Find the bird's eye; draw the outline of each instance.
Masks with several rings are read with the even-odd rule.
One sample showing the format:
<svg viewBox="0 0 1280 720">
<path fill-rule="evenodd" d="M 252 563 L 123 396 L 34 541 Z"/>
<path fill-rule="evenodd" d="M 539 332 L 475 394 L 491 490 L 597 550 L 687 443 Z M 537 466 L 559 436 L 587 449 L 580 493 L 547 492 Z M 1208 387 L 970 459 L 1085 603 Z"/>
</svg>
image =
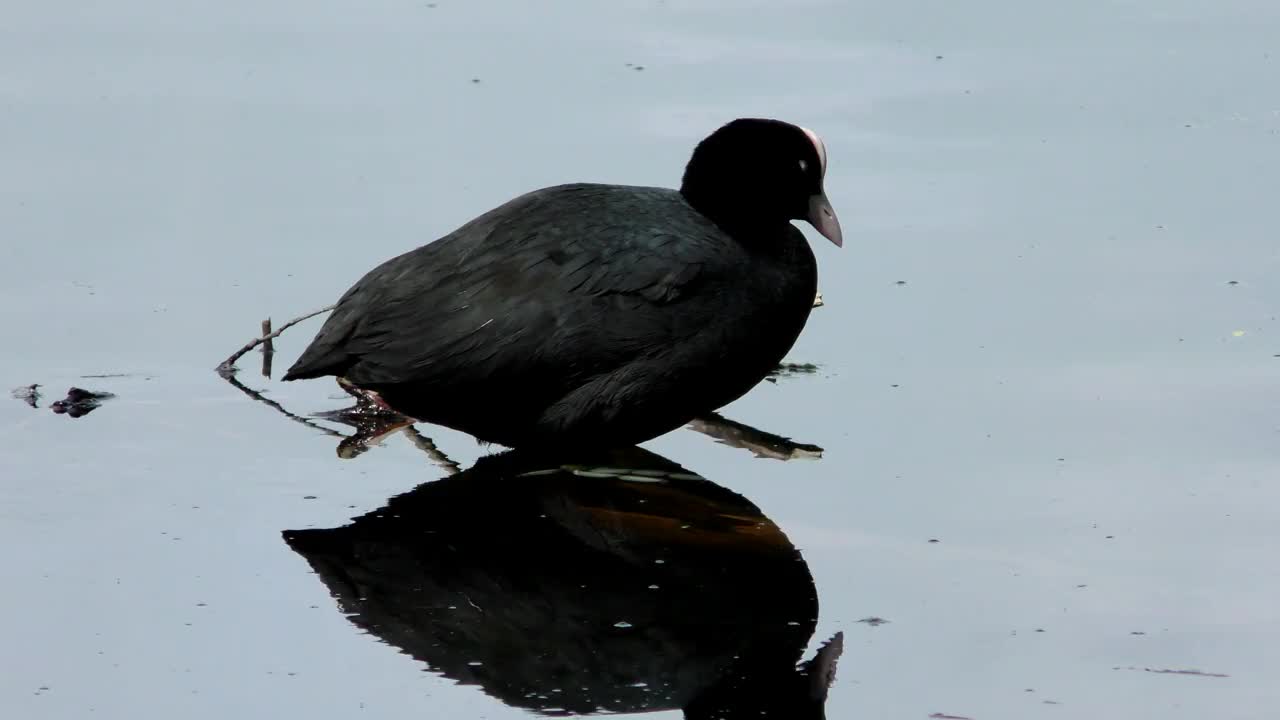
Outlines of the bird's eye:
<svg viewBox="0 0 1280 720">
<path fill-rule="evenodd" d="M 807 172 L 808 164 L 806 160 L 802 159 L 799 162 L 799 166 L 802 172 Z"/>
</svg>

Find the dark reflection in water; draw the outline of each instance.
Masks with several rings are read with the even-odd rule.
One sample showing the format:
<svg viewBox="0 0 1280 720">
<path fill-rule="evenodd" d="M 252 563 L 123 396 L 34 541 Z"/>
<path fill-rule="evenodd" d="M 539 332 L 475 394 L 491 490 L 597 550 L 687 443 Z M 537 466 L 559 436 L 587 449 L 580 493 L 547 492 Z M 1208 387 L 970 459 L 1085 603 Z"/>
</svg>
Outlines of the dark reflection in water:
<svg viewBox="0 0 1280 720">
<path fill-rule="evenodd" d="M 648 712 L 683 708 L 686 718 L 821 718 L 843 639 L 838 633 L 809 662 L 799 662 L 816 624 L 818 606 L 814 583 L 803 558 L 778 527 L 745 498 L 640 448 L 549 459 L 516 452 L 483 459 L 462 473 L 421 486 L 339 529 L 285 531 L 285 540 L 313 566 L 351 622 L 458 682 L 477 686 L 508 705 L 553 715 Z"/>
</svg>

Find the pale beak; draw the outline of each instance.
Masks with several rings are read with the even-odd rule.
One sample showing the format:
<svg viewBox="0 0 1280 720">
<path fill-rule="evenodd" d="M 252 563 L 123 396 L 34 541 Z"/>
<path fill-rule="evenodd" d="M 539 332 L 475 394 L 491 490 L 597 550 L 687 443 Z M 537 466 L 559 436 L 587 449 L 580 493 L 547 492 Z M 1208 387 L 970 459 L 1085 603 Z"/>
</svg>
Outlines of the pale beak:
<svg viewBox="0 0 1280 720">
<path fill-rule="evenodd" d="M 824 191 L 811 196 L 809 203 L 809 212 L 807 220 L 817 231 L 838 247 L 842 247 L 842 233 L 839 221 Z"/>
</svg>

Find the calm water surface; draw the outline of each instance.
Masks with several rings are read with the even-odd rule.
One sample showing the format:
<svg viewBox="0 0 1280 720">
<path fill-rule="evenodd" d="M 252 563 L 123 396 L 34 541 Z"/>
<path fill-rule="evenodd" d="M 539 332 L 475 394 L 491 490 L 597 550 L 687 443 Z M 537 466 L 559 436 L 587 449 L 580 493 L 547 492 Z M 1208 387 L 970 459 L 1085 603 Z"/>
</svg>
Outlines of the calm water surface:
<svg viewBox="0 0 1280 720">
<path fill-rule="evenodd" d="M 828 718 L 1273 718 L 1280 696 L 1274 678 L 1280 634 L 1277 505 L 1280 501 L 1280 265 L 1275 188 L 1280 185 L 1280 11 L 1268 3 L 1135 0 L 1052 6 L 995 0 L 970 2 L 272 3 L 262 7 L 128 0 L 107 5 L 12 5 L 0 30 L 0 324 L 0 389 L 42 383 L 38 409 L 0 395 L 0 533 L 5 579 L 0 606 L 0 711 L 12 718 L 527 717 L 518 698 L 549 691 L 544 668 L 578 669 L 604 651 L 620 680 L 579 694 L 636 710 L 656 694 L 619 691 L 641 675 L 696 689 L 715 685 L 738 642 L 767 649 L 774 669 L 812 656 L 838 632 L 845 648 L 825 706 Z M 674 185 L 694 141 L 738 115 L 776 115 L 820 130 L 832 156 L 827 188 L 846 229 L 843 251 L 816 241 L 825 300 L 790 357 L 820 370 L 760 387 L 725 411 L 732 418 L 827 449 L 819 461 L 776 462 L 683 430 L 645 445 L 691 477 L 654 488 L 632 482 L 537 495 L 561 474 L 480 497 L 431 462 L 404 433 L 349 461 L 336 458 L 337 439 L 252 401 L 210 371 L 269 315 L 280 320 L 329 303 L 372 264 L 433 238 L 517 193 L 552 183 L 583 180 Z M 417 498 L 430 518 L 456 506 L 465 564 L 432 566 L 365 515 Z M 240 380 L 301 415 L 342 406 L 334 385 L 267 381 L 248 355 Z M 565 620 L 556 664 L 532 665 L 525 607 Z M 86 417 L 55 414 L 46 407 L 74 385 L 117 395 Z M 419 427 L 465 469 L 490 450 L 455 432 Z M 465 634 L 466 627 L 512 637 L 469 636 L 452 655 L 403 633 Z M 449 624 L 453 592 L 465 592 L 491 622 Z M 288 365 L 318 326 L 318 319 L 281 337 L 277 364 Z M 352 565 L 341 551 L 363 527 L 379 561 Z M 678 568 L 637 570 L 654 547 L 673 549 Z M 673 536 L 639 517 L 693 526 L 697 536 Z M 563 534 L 541 535 L 528 516 L 539 507 Z M 614 609 L 629 626 L 585 632 Z M 665 601 L 640 599 L 663 582 L 673 587 Z M 574 593 L 575 570 L 601 580 Z"/>
</svg>

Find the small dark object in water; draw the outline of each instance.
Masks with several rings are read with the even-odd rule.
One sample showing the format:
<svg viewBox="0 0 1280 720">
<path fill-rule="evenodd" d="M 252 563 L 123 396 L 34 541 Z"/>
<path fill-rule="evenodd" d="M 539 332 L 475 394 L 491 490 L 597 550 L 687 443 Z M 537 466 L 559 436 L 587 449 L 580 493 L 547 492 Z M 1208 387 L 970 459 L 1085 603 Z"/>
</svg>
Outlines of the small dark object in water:
<svg viewBox="0 0 1280 720">
<path fill-rule="evenodd" d="M 397 412 L 508 446 L 589 443 L 627 446 L 656 437 L 740 398 L 776 368 L 805 325 L 818 291 L 813 251 L 791 220 L 806 220 L 836 245 L 842 244 L 841 228 L 822 187 L 827 164 L 824 144 L 813 131 L 775 120 L 739 119 L 720 128 L 697 146 L 686 168 L 681 189 L 591 184 L 562 185 L 530 192 L 484 214 L 441 239 L 383 263 L 350 288 L 284 380 L 335 376 L 376 396 Z"/>
<path fill-rule="evenodd" d="M 16 388 L 11 393 L 14 398 L 24 402 L 33 408 L 37 408 L 40 399 L 39 384 L 30 384 L 32 385 L 23 386 Z"/>
<path fill-rule="evenodd" d="M 51 403 L 50 407 L 55 414 L 65 414 L 71 417 L 76 418 L 86 415 L 99 407 L 103 401 L 114 397 L 113 393 L 90 391 L 75 387 L 71 387 L 67 392 L 66 398 Z"/>
<path fill-rule="evenodd" d="M 769 373 L 770 377 L 789 377 L 815 374 L 821 368 L 817 365 L 812 363 L 782 363 Z"/>
<path fill-rule="evenodd" d="M 1215 678 L 1227 678 L 1231 676 L 1220 673 L 1208 672 L 1195 669 L 1163 669 L 1143 667 L 1128 666 L 1126 667 L 1113 667 L 1113 670 L 1122 670 L 1120 669 L 1148 672 L 1146 673 L 1177 675 L 1195 676 Z"/>
<path fill-rule="evenodd" d="M 874 617 L 869 617 L 856 621 L 874 627 L 875 627 L 891 622 L 883 618 L 872 616 Z"/>
</svg>

